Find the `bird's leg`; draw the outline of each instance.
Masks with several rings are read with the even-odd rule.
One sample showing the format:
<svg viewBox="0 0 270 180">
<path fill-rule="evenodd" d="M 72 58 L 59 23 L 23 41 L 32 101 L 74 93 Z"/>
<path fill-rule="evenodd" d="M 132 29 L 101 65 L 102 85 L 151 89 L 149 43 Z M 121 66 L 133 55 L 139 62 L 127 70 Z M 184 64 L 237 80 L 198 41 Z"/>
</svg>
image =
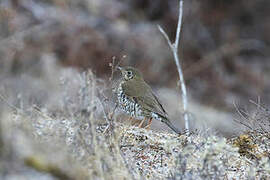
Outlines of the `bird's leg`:
<svg viewBox="0 0 270 180">
<path fill-rule="evenodd" d="M 143 123 L 145 122 L 146 118 L 143 118 L 145 119 L 141 120 L 140 124 L 137 126 L 140 128 L 142 128 Z"/>
<path fill-rule="evenodd" d="M 130 121 L 134 118 L 130 117 L 129 116 L 128 121 Z"/>
<path fill-rule="evenodd" d="M 135 122 L 136 123 L 133 122 L 134 118 L 130 116 L 128 119 L 128 123 L 129 121 L 131 125 L 133 126 L 137 123 Z"/>
<path fill-rule="evenodd" d="M 152 118 L 150 118 L 148 122 L 148 125 L 144 127 L 147 129 L 148 130 L 149 130 L 151 126 L 152 122 Z"/>
</svg>

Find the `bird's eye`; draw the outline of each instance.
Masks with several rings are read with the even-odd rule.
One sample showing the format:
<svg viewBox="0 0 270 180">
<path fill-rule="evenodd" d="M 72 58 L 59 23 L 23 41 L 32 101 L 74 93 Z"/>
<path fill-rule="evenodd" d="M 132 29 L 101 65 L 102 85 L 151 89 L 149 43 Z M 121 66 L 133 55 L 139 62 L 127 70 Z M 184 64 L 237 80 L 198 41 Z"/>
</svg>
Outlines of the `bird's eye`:
<svg viewBox="0 0 270 180">
<path fill-rule="evenodd" d="M 127 79 L 132 79 L 133 77 L 133 73 L 131 71 L 127 71 L 126 74 Z"/>
</svg>

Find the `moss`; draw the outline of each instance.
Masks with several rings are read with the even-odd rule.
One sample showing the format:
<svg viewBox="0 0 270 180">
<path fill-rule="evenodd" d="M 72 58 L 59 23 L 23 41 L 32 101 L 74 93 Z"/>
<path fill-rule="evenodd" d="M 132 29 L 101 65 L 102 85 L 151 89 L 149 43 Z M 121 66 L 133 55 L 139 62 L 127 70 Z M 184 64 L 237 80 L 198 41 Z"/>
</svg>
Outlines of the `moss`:
<svg viewBox="0 0 270 180">
<path fill-rule="evenodd" d="M 43 172 L 47 173 L 61 180 L 71 180 L 76 179 L 67 174 L 67 173 L 62 171 L 60 168 L 55 165 L 48 163 L 43 159 L 37 156 L 30 156 L 24 159 L 25 166 L 26 165 L 32 168 L 36 170 L 36 171 Z"/>
<path fill-rule="evenodd" d="M 234 146 L 239 148 L 238 153 L 239 151 L 240 155 L 245 156 L 249 158 L 257 158 L 257 155 L 256 157 L 255 153 L 258 147 L 257 144 L 254 143 L 252 138 L 247 134 L 242 134 L 244 135 L 241 135 L 234 140 L 233 143 Z"/>
</svg>

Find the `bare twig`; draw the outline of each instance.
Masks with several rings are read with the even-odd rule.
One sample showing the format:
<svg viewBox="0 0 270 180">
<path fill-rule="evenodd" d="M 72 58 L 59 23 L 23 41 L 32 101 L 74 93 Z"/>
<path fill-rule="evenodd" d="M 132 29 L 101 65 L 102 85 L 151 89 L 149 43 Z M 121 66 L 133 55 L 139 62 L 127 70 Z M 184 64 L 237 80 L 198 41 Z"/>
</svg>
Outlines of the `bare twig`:
<svg viewBox="0 0 270 180">
<path fill-rule="evenodd" d="M 113 58 L 112 56 L 112 61 L 110 64 L 109 62 L 109 66 L 111 67 L 111 77 L 109 79 L 110 82 L 113 80 L 114 74 L 116 70 L 115 65 L 115 58 L 116 60 L 115 55 Z"/>
<path fill-rule="evenodd" d="M 238 108 L 234 101 L 234 103 L 233 104 L 237 112 L 240 116 L 242 119 L 242 120 L 238 120 L 234 119 L 235 122 L 244 126 L 250 130 L 252 130 L 256 132 L 260 132 L 267 133 L 266 126 L 267 126 L 265 122 L 262 121 L 264 120 L 259 117 L 256 116 L 260 116 L 260 111 L 263 111 L 262 107 L 259 103 L 260 103 L 260 99 L 258 97 L 258 103 L 253 101 L 251 100 L 250 102 L 257 106 L 257 114 L 256 112 L 255 116 L 250 115 L 249 113 Z M 246 122 L 241 121 L 243 120 L 246 121 Z"/>
<path fill-rule="evenodd" d="M 269 109 L 268 109 L 261 104 L 259 99 L 258 98 L 258 102 L 256 102 L 252 100 L 248 101 L 251 103 L 257 106 L 257 110 L 269 111 Z"/>
<path fill-rule="evenodd" d="M 243 111 L 238 108 L 235 102 L 233 102 L 233 104 L 237 112 L 242 118 L 243 119 L 249 121 L 247 117 L 243 115 Z"/>
<path fill-rule="evenodd" d="M 104 102 L 109 100 L 109 98 L 108 98 L 104 95 L 103 91 L 97 91 L 98 96 L 98 100 L 102 107 L 103 112 L 106 120 L 108 124 L 104 131 L 104 133 L 105 133 L 111 129 L 113 130 L 114 126 L 114 118 L 115 112 L 118 106 L 117 102 L 111 112 L 105 110 L 105 106 Z M 113 83 L 114 75 L 117 70 L 117 68 L 120 64 L 124 58 L 126 58 L 125 54 L 117 63 L 115 57 L 112 57 L 112 62 L 108 64 L 111 68 L 111 75 L 109 79 L 110 84 L 109 87 L 111 89 L 113 89 Z"/>
<path fill-rule="evenodd" d="M 32 106 L 32 107 L 34 111 L 35 111 L 41 116 L 49 120 L 54 120 L 54 119 L 50 117 L 50 116 L 45 113 L 43 113 L 41 109 L 40 109 L 35 105 Z"/>
<path fill-rule="evenodd" d="M 110 119 L 108 114 L 110 113 L 106 112 L 104 103 L 103 102 L 100 98 L 102 98 L 100 96 L 100 92 L 98 92 L 99 96 L 98 94 L 98 101 L 100 104 L 102 108 L 103 113 L 106 121 L 107 121 L 108 124 L 104 131 L 105 134 L 108 130 L 108 129 L 112 127 L 113 125 L 112 119 Z"/>
<path fill-rule="evenodd" d="M 175 63 L 176 64 L 180 80 L 180 84 L 182 93 L 182 97 L 183 109 L 184 113 L 185 127 L 187 134 L 189 133 L 189 119 L 187 111 L 188 100 L 187 99 L 187 92 L 185 83 L 182 69 L 179 58 L 178 53 L 178 49 L 180 37 L 182 21 L 183 11 L 183 0 L 179 0 L 179 15 L 178 19 L 177 30 L 176 34 L 175 41 L 174 43 L 171 42 L 167 34 L 162 28 L 162 27 L 158 25 L 159 30 L 165 38 L 172 52 L 173 52 Z"/>
<path fill-rule="evenodd" d="M 236 119 L 233 119 L 233 121 L 246 127 L 251 130 L 252 130 L 252 126 L 251 128 L 248 124 L 243 123 L 243 122 Z"/>
<path fill-rule="evenodd" d="M 242 113 L 245 113 L 241 110 L 239 108 L 234 101 L 233 104 L 237 112 L 243 120 L 247 120 L 245 121 L 249 122 L 249 119 Z M 253 129 L 251 126 L 245 123 L 240 120 L 233 119 L 235 122 L 240 124 L 251 130 Z"/>
<path fill-rule="evenodd" d="M 115 62 L 116 58 L 115 56 L 113 57 L 112 58 L 112 62 L 108 64 L 110 65 L 109 66 L 111 67 L 111 78 L 110 76 L 109 80 L 111 83 L 114 77 L 114 73 L 117 71 L 117 67 L 119 67 L 119 66 L 123 60 L 125 58 L 126 58 L 125 54 L 116 64 L 116 60 Z"/>
<path fill-rule="evenodd" d="M 24 114 L 23 110 L 21 108 L 17 107 L 14 105 L 8 102 L 8 101 L 1 93 L 0 96 L 0 100 L 1 100 L 5 103 L 6 103 L 7 106 L 18 113 Z"/>
</svg>

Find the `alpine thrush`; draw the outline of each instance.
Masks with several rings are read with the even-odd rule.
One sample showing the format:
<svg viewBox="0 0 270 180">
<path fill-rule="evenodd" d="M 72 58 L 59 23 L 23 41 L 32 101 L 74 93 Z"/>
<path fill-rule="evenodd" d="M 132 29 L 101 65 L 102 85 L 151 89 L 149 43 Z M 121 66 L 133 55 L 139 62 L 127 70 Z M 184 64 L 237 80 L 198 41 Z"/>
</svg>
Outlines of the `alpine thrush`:
<svg viewBox="0 0 270 180">
<path fill-rule="evenodd" d="M 149 122 L 151 122 L 153 118 L 154 119 L 158 120 L 164 123 L 174 131 L 178 134 L 180 134 L 180 132 L 176 127 L 172 125 L 165 110 L 162 106 L 156 95 L 153 92 L 151 88 L 144 80 L 141 73 L 136 69 L 132 67 L 117 67 L 121 72 L 122 78 L 118 86 L 117 91 L 117 97 L 119 106 L 124 112 L 128 114 L 132 117 L 143 120 L 145 118 L 149 118 Z M 149 123 L 149 127 L 151 124 Z"/>
</svg>

